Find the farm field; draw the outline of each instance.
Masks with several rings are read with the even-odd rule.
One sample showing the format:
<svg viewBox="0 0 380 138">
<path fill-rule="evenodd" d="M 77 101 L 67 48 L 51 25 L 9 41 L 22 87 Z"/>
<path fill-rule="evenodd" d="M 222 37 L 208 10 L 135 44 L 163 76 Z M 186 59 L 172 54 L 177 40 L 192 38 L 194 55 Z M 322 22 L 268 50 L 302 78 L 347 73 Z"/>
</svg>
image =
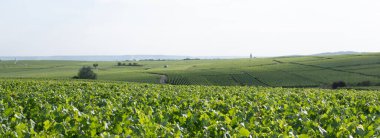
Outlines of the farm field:
<svg viewBox="0 0 380 138">
<path fill-rule="evenodd" d="M 251 137 L 373 137 L 380 136 L 380 91 L 374 91 L 310 89 L 306 88 L 277 88 L 234 86 L 203 86 L 167 85 L 97 81 L 40 80 L 19 79 L 0 80 L 0 137 L 126 137 L 130 136 L 135 137 Z"/>
<path fill-rule="evenodd" d="M 0 61 L 0 78 L 18 78 L 41 79 L 70 79 L 77 74 L 78 70 L 83 66 L 91 66 L 95 63 L 99 64 L 99 68 L 94 71 L 98 74 L 98 80 L 135 82 L 152 83 L 160 83 L 160 75 L 167 75 L 166 83 L 177 85 L 209 85 L 232 86 L 259 86 L 282 87 L 328 87 L 332 82 L 339 81 L 345 81 L 350 87 L 354 87 L 359 83 L 365 81 L 369 81 L 375 86 L 380 84 L 380 53 L 373 53 L 371 54 L 361 54 L 330 56 L 308 56 L 243 59 L 205 60 L 183 60 L 161 61 L 126 61 L 122 63 L 128 63 L 135 62 L 144 66 L 116 66 L 117 62 L 95 62 L 71 61 Z"/>
<path fill-rule="evenodd" d="M 380 138 L 380 17 L 380 0 L 352 1 L 310 1 L 220 0 L 63 0 L 59 1 L 39 0 L 20 1 L 14 0 L 0 0 L 0 138 Z"/>
</svg>

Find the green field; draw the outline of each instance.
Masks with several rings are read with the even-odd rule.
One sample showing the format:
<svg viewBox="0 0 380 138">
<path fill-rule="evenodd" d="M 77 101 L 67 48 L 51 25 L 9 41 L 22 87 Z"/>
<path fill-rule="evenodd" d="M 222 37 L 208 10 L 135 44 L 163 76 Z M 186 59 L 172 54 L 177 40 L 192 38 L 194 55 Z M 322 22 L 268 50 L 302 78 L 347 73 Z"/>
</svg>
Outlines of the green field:
<svg viewBox="0 0 380 138">
<path fill-rule="evenodd" d="M 245 59 L 201 60 L 147 61 L 136 61 L 140 66 L 117 66 L 117 62 L 48 61 L 0 61 L 0 137 L 159 137 L 297 137 L 301 138 L 312 137 L 373 137 L 380 136 L 380 71 L 380 53 L 356 55 L 286 57 Z M 93 70 L 98 74 L 98 80 L 78 80 L 72 79 L 82 66 L 91 66 L 95 63 L 99 64 L 98 68 Z M 348 85 L 347 89 L 329 90 L 331 84 L 336 81 L 345 81 Z M 371 86 L 358 86 L 357 84 L 364 81 L 371 81 Z M 174 85 L 160 85 L 164 82 Z"/>
<path fill-rule="evenodd" d="M 312 137 L 373 137 L 380 136 L 380 91 L 339 90 L 331 90 L 300 88 L 277 88 L 230 86 L 184 86 L 116 82 L 94 81 L 34 80 L 25 79 L 21 80 L 6 79 L 8 80 L 0 80 L 0 137 L 134 137 L 266 137 L 297 137 L 301 138 Z"/>
<path fill-rule="evenodd" d="M 380 85 L 380 53 L 373 53 L 371 54 L 341 55 L 337 56 L 310 56 L 286 57 L 243 59 L 205 60 L 187 60 L 165 61 L 137 61 L 141 66 L 116 66 L 117 62 L 91 62 L 69 61 L 17 61 L 17 64 L 13 61 L 0 61 L 0 78 L 20 78 L 43 79 L 70 79 L 77 74 L 78 70 L 83 66 L 90 66 L 94 63 L 98 63 L 100 68 L 96 71 L 99 80 L 125 81 L 130 82 L 160 83 L 160 74 L 168 76 L 167 83 L 178 85 L 209 85 L 232 86 L 242 86 L 240 85 L 255 86 L 286 87 L 328 87 L 332 82 L 339 81 L 345 81 L 351 87 L 355 87 L 357 83 L 364 81 L 369 81 L 374 85 Z M 168 64 L 168 68 L 163 67 Z"/>
</svg>

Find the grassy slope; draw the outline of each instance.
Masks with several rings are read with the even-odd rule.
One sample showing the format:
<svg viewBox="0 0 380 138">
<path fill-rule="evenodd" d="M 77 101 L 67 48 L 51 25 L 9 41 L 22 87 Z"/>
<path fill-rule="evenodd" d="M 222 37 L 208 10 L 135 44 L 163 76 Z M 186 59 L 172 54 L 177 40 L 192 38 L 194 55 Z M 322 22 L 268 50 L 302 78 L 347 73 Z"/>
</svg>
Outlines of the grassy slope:
<svg viewBox="0 0 380 138">
<path fill-rule="evenodd" d="M 140 82 L 154 83 L 158 83 L 160 76 L 156 74 L 165 74 L 169 76 L 169 82 L 173 84 L 190 84 L 213 85 L 251 85 L 272 86 L 295 87 L 311 87 L 327 85 L 334 81 L 343 80 L 351 84 L 355 84 L 362 81 L 368 80 L 375 83 L 380 83 L 380 53 L 375 54 L 352 55 L 330 56 L 283 57 L 271 58 L 244 59 L 222 60 L 203 60 L 181 61 L 140 61 L 139 64 L 145 65 L 141 67 L 115 67 L 116 62 L 97 62 L 101 66 L 97 72 L 100 80 L 110 80 Z M 2 61 L 0 64 L 0 78 L 38 78 L 61 79 L 69 79 L 76 74 L 79 68 L 86 65 L 91 65 L 96 62 L 61 61 L 19 61 L 15 65 L 13 61 Z M 168 68 L 164 68 L 163 65 L 168 65 Z"/>
</svg>

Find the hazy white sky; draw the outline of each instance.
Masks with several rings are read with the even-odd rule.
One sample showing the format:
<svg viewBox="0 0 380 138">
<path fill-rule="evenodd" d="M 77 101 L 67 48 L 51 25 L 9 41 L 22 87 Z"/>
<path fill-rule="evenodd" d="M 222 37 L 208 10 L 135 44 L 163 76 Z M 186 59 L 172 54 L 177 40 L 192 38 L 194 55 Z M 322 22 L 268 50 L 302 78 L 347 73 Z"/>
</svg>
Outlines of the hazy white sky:
<svg viewBox="0 0 380 138">
<path fill-rule="evenodd" d="M 235 56 L 248 55 L 252 52 L 256 56 L 273 56 L 299 54 L 307 54 L 334 51 L 347 51 L 380 52 L 380 0 L 374 0 L 224 0 L 0 0 L 0 56 L 38 56 L 61 55 L 125 55 L 134 54 L 216 56 Z"/>
</svg>

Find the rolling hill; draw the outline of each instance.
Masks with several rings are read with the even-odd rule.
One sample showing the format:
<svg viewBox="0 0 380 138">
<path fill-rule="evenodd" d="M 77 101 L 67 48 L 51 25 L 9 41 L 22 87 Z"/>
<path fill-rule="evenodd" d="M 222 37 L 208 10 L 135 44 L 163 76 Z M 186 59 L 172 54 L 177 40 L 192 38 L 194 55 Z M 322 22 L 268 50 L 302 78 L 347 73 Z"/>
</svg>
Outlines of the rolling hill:
<svg viewBox="0 0 380 138">
<path fill-rule="evenodd" d="M 116 66 L 118 62 L 112 61 L 101 61 L 97 62 L 89 61 L 47 61 L 43 60 L 31 61 L 4 61 L 0 62 L 0 78 L 20 78 L 43 79 L 70 79 L 77 74 L 79 68 L 83 66 L 92 66 L 93 63 L 98 63 L 99 67 L 96 71 L 100 80 L 106 80 L 136 82 L 155 83 L 160 83 L 160 78 L 163 74 L 167 76 L 166 82 L 170 84 L 181 85 L 211 85 L 234 86 L 238 85 L 257 86 L 284 87 L 328 87 L 332 82 L 339 81 L 344 81 L 350 86 L 355 86 L 359 83 L 365 81 L 371 82 L 371 85 L 379 85 L 380 81 L 380 53 L 373 53 L 369 54 L 355 54 L 327 56 L 307 56 L 242 59 L 204 60 L 183 60 L 161 61 L 130 61 L 144 66 Z"/>
</svg>

